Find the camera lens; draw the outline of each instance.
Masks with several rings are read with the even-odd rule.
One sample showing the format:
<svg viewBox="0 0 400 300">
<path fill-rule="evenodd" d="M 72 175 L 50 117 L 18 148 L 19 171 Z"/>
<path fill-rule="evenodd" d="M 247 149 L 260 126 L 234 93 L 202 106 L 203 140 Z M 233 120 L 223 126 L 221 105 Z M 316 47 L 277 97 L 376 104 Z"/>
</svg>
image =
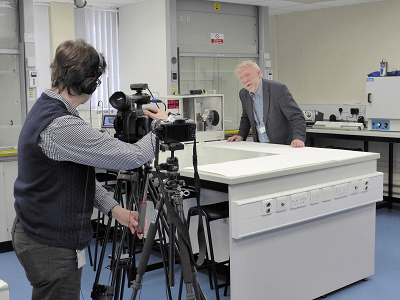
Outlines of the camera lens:
<svg viewBox="0 0 400 300">
<path fill-rule="evenodd" d="M 115 108 L 119 110 L 126 110 L 130 108 L 131 104 L 131 99 L 126 95 L 122 92 L 116 92 L 110 97 L 109 101 L 111 105 Z"/>
</svg>

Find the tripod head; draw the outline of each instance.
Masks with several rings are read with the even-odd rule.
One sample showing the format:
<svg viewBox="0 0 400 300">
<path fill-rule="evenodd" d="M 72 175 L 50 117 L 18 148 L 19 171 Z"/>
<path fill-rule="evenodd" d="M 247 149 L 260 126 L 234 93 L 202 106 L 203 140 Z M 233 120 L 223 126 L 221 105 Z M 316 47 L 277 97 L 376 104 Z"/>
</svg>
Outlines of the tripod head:
<svg viewBox="0 0 400 300">
<path fill-rule="evenodd" d="M 167 180 L 165 184 L 165 187 L 169 189 L 174 189 L 178 188 L 179 185 L 183 185 L 184 181 L 182 180 L 178 181 L 177 179 L 180 174 L 179 173 L 179 163 L 178 158 L 174 156 L 174 151 L 184 149 L 184 145 L 181 143 L 173 143 L 169 144 L 162 144 L 160 148 L 164 151 L 168 150 L 171 151 L 171 156 L 166 158 L 166 163 L 161 163 L 159 166 L 161 170 L 166 170 Z"/>
</svg>

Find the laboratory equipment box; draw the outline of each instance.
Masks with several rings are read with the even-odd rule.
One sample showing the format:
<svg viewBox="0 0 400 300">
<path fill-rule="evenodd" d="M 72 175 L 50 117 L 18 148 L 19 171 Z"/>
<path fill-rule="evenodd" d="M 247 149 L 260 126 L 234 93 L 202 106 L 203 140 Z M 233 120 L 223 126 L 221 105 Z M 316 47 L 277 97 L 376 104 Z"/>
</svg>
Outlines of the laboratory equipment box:
<svg viewBox="0 0 400 300">
<path fill-rule="evenodd" d="M 196 124 L 196 141 L 200 142 L 203 141 L 211 141 L 224 139 L 224 124 L 223 120 L 224 114 L 224 94 L 205 94 L 203 95 L 181 95 L 179 96 L 173 95 L 165 97 L 158 97 L 167 105 L 167 111 L 175 114 L 179 113 L 183 118 L 193 120 Z"/>
<path fill-rule="evenodd" d="M 400 131 L 400 115 L 398 112 L 400 108 L 400 77 L 396 76 L 386 76 L 384 77 L 368 77 L 366 80 L 366 92 L 367 96 L 366 111 L 366 118 L 368 122 L 368 130 L 389 131 Z"/>
</svg>

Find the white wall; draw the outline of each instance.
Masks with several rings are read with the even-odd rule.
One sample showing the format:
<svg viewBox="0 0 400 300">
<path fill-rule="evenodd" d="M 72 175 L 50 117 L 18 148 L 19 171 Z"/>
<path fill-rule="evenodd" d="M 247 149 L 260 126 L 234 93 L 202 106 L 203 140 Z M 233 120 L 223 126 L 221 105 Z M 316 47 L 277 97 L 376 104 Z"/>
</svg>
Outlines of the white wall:
<svg viewBox="0 0 400 300">
<path fill-rule="evenodd" d="M 359 101 L 362 105 L 366 105 L 366 92 L 365 85 L 367 74 L 379 70 L 381 60 L 386 59 L 389 65 L 388 70 L 400 68 L 400 1 L 395 0 L 384 1 L 304 12 L 293 13 L 275 16 L 270 16 L 270 50 L 275 79 L 287 85 L 300 107 L 317 108 L 324 106 L 337 107 L 347 102 Z M 388 154 L 388 144 L 373 142 L 369 142 L 369 151 L 381 153 L 381 157 L 378 161 L 378 170 L 384 172 L 386 185 L 389 159 Z M 400 196 L 400 144 L 394 144 L 394 190 L 395 196 Z M 345 147 L 363 147 L 363 141 L 349 141 L 325 139 L 318 139 L 315 146 L 322 147 L 330 145 Z M 330 118 L 328 113 L 323 118 Z"/>
<path fill-rule="evenodd" d="M 129 88 L 131 83 L 148 83 L 150 89 L 155 97 L 168 94 L 167 81 L 169 78 L 167 75 L 167 33 L 166 18 L 167 0 L 150 0 L 125 6 L 119 9 L 119 36 L 120 72 L 121 90 L 128 95 L 133 93 Z"/>
<path fill-rule="evenodd" d="M 293 13 L 275 16 L 270 16 L 270 49 L 273 63 L 274 79 L 286 84 L 299 104 L 339 104 L 351 101 L 358 101 L 362 104 L 366 104 L 365 79 L 369 73 L 379 70 L 379 64 L 382 59 L 387 59 L 389 66 L 388 70 L 400 68 L 400 8 L 400 0 L 388 0 L 379 2 L 361 4 L 304 12 Z"/>
<path fill-rule="evenodd" d="M 39 85 L 37 94 L 39 97 L 41 93 L 47 89 L 51 88 L 51 84 L 50 65 L 51 62 L 50 57 L 50 46 L 49 23 L 49 14 L 48 5 L 34 5 L 34 23 L 35 45 L 35 49 L 37 66 L 39 77 Z"/>
</svg>

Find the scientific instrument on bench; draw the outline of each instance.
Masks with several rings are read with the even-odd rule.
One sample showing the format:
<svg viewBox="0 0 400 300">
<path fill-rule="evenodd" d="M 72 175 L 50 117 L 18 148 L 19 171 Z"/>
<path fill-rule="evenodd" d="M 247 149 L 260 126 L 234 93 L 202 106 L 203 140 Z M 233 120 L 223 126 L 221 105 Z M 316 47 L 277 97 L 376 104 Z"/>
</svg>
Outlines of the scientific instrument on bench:
<svg viewBox="0 0 400 300">
<path fill-rule="evenodd" d="M 303 112 L 306 122 L 307 125 L 314 125 L 316 121 L 323 121 L 323 119 L 324 113 L 320 112 L 316 110 L 305 110 Z"/>
<path fill-rule="evenodd" d="M 364 129 L 364 125 L 363 123 L 349 122 L 338 122 L 322 121 L 318 121 L 311 127 L 314 129 L 323 129 L 338 130 L 359 131 L 363 130 Z"/>
<path fill-rule="evenodd" d="M 224 124 L 223 119 L 224 99 L 224 95 L 220 94 L 214 94 L 210 95 L 185 95 L 175 96 L 159 97 L 158 99 L 163 101 L 167 106 L 167 112 L 170 112 L 174 114 L 180 114 L 183 118 L 197 121 L 196 122 L 196 137 L 197 141 L 205 141 L 220 140 L 224 139 Z"/>
<path fill-rule="evenodd" d="M 400 131 L 400 116 L 398 112 L 400 107 L 400 76 L 387 76 L 385 77 L 370 77 L 366 78 L 366 93 L 367 97 L 366 110 L 366 116 L 368 123 L 368 130 L 387 131 Z"/>
</svg>

